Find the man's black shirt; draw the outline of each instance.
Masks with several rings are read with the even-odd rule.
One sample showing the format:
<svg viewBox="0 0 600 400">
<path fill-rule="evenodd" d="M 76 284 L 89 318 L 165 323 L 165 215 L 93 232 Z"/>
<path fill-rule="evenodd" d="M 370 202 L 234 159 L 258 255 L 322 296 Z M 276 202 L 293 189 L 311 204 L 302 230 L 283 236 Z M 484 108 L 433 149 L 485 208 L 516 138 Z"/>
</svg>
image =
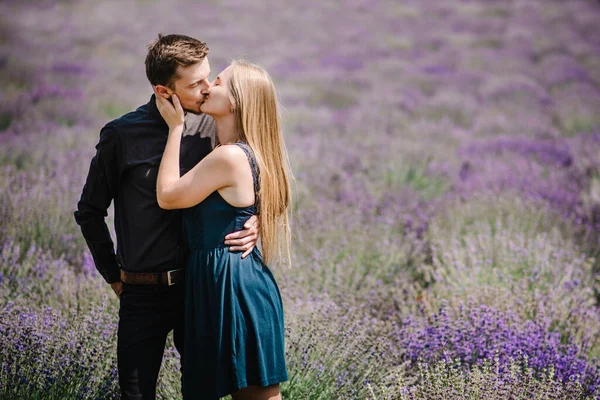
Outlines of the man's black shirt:
<svg viewBox="0 0 600 400">
<path fill-rule="evenodd" d="M 92 160 L 89 172 L 75 216 L 92 254 L 97 269 L 109 284 L 120 280 L 120 268 L 134 272 L 157 272 L 180 268 L 183 264 L 186 254 L 182 229 L 181 212 L 177 210 L 163 210 L 158 205 L 156 197 L 156 182 L 158 170 L 168 136 L 168 127 L 157 110 L 154 94 L 150 101 L 136 110 L 110 122 L 102 128 L 96 154 Z M 187 113 L 181 145 L 180 168 L 182 176 L 212 150 L 216 139 L 216 130 L 213 118 L 205 115 L 195 115 Z M 106 223 L 107 210 L 114 199 L 114 204 L 117 245 L 117 254 Z"/>
</svg>

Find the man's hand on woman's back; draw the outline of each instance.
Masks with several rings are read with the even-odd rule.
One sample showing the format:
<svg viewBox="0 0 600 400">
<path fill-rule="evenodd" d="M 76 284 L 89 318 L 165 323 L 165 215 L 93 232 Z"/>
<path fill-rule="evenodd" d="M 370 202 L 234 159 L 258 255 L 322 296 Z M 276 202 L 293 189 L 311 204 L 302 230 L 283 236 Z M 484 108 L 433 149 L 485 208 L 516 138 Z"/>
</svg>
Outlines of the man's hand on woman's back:
<svg viewBox="0 0 600 400">
<path fill-rule="evenodd" d="M 244 230 L 231 233 L 225 237 L 225 244 L 230 246 L 229 251 L 244 251 L 241 258 L 244 258 L 252 252 L 257 243 L 258 238 L 259 224 L 257 216 L 253 215 L 244 225 Z"/>
</svg>

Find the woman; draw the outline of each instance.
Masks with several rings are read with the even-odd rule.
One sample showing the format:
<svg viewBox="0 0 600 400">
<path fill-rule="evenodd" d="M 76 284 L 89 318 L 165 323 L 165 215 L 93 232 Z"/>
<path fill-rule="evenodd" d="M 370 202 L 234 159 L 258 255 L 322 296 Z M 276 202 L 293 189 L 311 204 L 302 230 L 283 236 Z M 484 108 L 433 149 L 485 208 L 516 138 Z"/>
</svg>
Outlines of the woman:
<svg viewBox="0 0 600 400">
<path fill-rule="evenodd" d="M 157 106 L 169 126 L 169 136 L 158 174 L 157 195 L 159 206 L 168 209 L 184 208 L 184 224 L 191 253 L 187 263 L 186 278 L 186 317 L 183 386 L 184 397 L 188 399 L 215 399 L 231 393 L 234 399 L 280 399 L 279 383 L 287 380 L 284 352 L 283 308 L 278 287 L 266 263 L 283 254 L 289 263 L 290 232 L 287 213 L 291 201 L 288 160 L 281 132 L 277 100 L 273 83 L 267 73 L 261 67 L 242 61 L 235 61 L 218 76 L 210 88 L 200 111 L 215 118 L 220 145 L 184 176 L 179 176 L 179 148 L 183 129 L 184 113 L 177 96 L 173 95 L 173 104 L 157 95 Z M 241 252 L 230 252 L 223 243 L 225 235 L 240 229 L 248 217 L 258 214 L 264 259 L 256 248 L 248 257 L 242 258 Z"/>
</svg>

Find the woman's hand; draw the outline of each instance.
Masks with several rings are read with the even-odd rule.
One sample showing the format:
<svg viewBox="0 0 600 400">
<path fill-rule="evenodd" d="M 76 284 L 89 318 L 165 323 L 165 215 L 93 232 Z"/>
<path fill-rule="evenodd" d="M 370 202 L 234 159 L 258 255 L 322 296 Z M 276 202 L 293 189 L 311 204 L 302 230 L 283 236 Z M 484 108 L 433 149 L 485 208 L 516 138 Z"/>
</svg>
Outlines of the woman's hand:
<svg viewBox="0 0 600 400">
<path fill-rule="evenodd" d="M 184 112 L 180 102 L 177 95 L 175 94 L 172 95 L 172 99 L 173 103 L 166 99 L 161 96 L 155 91 L 156 95 L 156 104 L 159 111 L 161 115 L 171 130 L 176 127 L 184 125 Z"/>
</svg>

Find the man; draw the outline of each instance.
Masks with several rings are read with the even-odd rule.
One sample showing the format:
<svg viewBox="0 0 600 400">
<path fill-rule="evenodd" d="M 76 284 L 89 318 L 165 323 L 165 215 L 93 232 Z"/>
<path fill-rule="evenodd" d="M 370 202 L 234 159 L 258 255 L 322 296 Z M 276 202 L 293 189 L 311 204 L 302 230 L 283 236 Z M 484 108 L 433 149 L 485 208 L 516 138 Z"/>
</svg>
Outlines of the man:
<svg viewBox="0 0 600 400">
<path fill-rule="evenodd" d="M 173 329 L 175 346 L 183 354 L 184 300 L 183 269 L 186 255 L 180 211 L 169 211 L 159 208 L 156 197 L 156 177 L 168 135 L 168 127 L 157 110 L 154 94 L 149 102 L 136 110 L 110 122 L 102 128 L 96 154 L 92 160 L 89 172 L 75 216 L 92 254 L 97 269 L 120 299 L 117 358 L 122 399 L 155 399 L 157 378 L 168 333 Z M 204 42 L 182 35 L 159 35 L 158 40 L 151 44 L 145 61 L 147 78 L 158 94 L 169 96 L 177 94 L 186 112 L 185 130 L 181 145 L 180 169 L 182 176 L 213 149 L 216 139 L 216 129 L 213 119 L 199 113 L 205 92 L 210 86 L 208 80 L 210 69 L 207 57 L 208 49 Z M 225 243 L 234 251 L 245 251 L 244 255 L 248 255 L 257 242 L 256 218 L 252 217 L 245 226 L 245 230 L 229 235 Z M 116 253 L 105 219 L 108 207 L 114 199 L 117 246 Z"/>
</svg>

